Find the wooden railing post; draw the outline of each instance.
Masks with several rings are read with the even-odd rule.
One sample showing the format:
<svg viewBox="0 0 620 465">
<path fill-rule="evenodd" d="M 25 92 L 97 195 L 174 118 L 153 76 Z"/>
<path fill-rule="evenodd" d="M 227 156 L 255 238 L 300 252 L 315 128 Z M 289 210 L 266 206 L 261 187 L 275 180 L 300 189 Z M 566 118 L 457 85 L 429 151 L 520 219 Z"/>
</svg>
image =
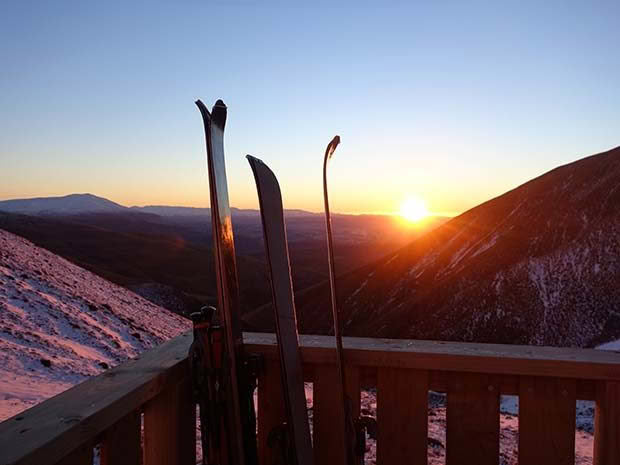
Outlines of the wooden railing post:
<svg viewBox="0 0 620 465">
<path fill-rule="evenodd" d="M 595 430 L 594 443 L 594 465 L 611 465 L 620 463 L 620 382 L 611 381 L 605 382 L 597 382 L 596 395 Z"/>
<path fill-rule="evenodd" d="M 271 465 L 280 461 L 280 457 L 276 457 L 279 452 L 277 448 L 273 448 L 268 445 L 268 438 L 273 429 L 283 423 L 286 417 L 285 406 L 282 389 L 281 373 L 279 360 L 265 360 L 263 369 L 259 371 L 257 392 L 258 400 L 258 416 L 257 420 L 259 465 Z"/>
<path fill-rule="evenodd" d="M 55 464 L 57 465 L 93 465 L 93 446 L 90 442 L 86 444 L 83 444 L 71 453 Z"/>
<path fill-rule="evenodd" d="M 318 464 L 345 464 L 345 445 L 344 430 L 338 425 L 343 425 L 342 410 L 342 401 L 338 387 L 339 381 L 339 375 L 336 365 L 318 365 L 315 370 L 315 376 L 313 388 L 313 441 L 315 461 Z"/>
<path fill-rule="evenodd" d="M 520 381 L 519 410 L 519 465 L 553 464 L 562 465 L 573 465 L 575 461 L 576 391 L 576 381 L 572 379 L 532 377 L 522 377 Z"/>
<path fill-rule="evenodd" d="M 377 453 L 377 464 L 382 465 L 403 464 L 407 463 L 416 464 L 426 464 L 427 458 L 428 412 L 428 371 L 385 368 L 380 368 L 378 372 L 377 389 L 377 416 L 378 430 Z"/>
<path fill-rule="evenodd" d="M 126 416 L 105 432 L 101 447 L 101 465 L 140 465 L 142 457 L 141 436 L 141 418 L 140 411 L 136 410 Z"/>
<path fill-rule="evenodd" d="M 457 372 L 450 375 L 449 386 L 447 397 L 446 465 L 466 465 L 470 464 L 485 465 L 497 465 L 499 461 L 499 400 L 500 396 L 498 379 L 491 375 Z"/>
<path fill-rule="evenodd" d="M 191 380 L 187 376 L 183 381 L 163 392 L 146 404 L 144 414 L 144 465 L 196 465 L 196 422 L 195 415 L 196 409 L 192 399 Z"/>
</svg>

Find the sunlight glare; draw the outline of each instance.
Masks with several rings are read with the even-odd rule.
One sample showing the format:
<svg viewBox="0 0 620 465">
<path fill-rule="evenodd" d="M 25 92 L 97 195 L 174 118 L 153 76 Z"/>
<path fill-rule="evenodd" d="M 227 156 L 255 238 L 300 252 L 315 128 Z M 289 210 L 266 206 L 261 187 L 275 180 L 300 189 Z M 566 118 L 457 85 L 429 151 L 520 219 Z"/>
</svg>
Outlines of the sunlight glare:
<svg viewBox="0 0 620 465">
<path fill-rule="evenodd" d="M 400 216 L 407 220 L 411 222 L 416 222 L 426 217 L 429 213 L 427 209 L 424 201 L 418 197 L 412 196 L 408 196 L 402 204 L 400 208 Z"/>
</svg>

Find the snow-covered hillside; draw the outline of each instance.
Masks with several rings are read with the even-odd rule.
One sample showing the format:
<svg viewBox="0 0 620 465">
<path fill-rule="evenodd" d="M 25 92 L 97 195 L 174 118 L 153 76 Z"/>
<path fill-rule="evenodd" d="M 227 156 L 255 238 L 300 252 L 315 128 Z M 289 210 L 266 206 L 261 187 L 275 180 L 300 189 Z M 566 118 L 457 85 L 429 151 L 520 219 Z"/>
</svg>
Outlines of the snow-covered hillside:
<svg viewBox="0 0 620 465">
<path fill-rule="evenodd" d="M 113 284 L 13 234 L 0 229 L 0 421 L 13 415 L 86 379 L 190 329 L 189 321 L 149 302 L 124 288 Z"/>
</svg>

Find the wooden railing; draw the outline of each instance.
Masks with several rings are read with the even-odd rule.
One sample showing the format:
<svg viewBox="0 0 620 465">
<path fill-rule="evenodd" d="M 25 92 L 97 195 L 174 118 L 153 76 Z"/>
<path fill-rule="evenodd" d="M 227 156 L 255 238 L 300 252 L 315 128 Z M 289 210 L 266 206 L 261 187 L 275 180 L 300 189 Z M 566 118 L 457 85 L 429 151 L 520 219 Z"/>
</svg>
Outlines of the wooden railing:
<svg viewBox="0 0 620 465">
<path fill-rule="evenodd" d="M 427 459 L 428 390 L 447 393 L 446 464 L 499 464 L 499 402 L 501 394 L 519 395 L 519 464 L 573 464 L 575 451 L 575 399 L 597 401 L 594 440 L 594 464 L 599 465 L 620 465 L 620 354 L 595 350 L 359 338 L 344 338 L 350 394 L 355 412 L 359 411 L 360 387 L 377 387 L 377 464 L 425 464 Z M 191 400 L 187 352 L 192 339 L 190 334 L 179 337 L 131 361 L 87 381 L 0 424 L 0 464 L 92 464 L 93 448 L 98 445 L 102 464 L 195 464 L 195 408 Z M 316 464 L 343 464 L 342 432 L 332 427 L 339 412 L 333 338 L 322 336 L 301 336 L 302 356 L 307 380 L 313 382 L 313 441 Z M 249 352 L 264 354 L 265 362 L 258 384 L 258 434 L 260 461 L 264 465 L 273 463 L 272 451 L 267 445 L 267 434 L 284 418 L 278 357 L 273 334 L 245 334 Z"/>
</svg>

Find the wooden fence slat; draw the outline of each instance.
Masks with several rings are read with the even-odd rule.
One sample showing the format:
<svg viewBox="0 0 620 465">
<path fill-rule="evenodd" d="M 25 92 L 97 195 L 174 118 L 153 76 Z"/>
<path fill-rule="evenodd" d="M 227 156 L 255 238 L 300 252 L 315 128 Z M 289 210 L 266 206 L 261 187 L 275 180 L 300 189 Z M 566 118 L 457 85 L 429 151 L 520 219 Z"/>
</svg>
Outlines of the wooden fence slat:
<svg viewBox="0 0 620 465">
<path fill-rule="evenodd" d="M 93 465 L 93 445 L 90 443 L 82 445 L 77 449 L 59 461 L 56 465 Z"/>
<path fill-rule="evenodd" d="M 144 465 L 196 465 L 196 420 L 195 416 L 196 410 L 192 400 L 191 383 L 189 379 L 185 379 L 172 388 L 163 392 L 146 404 L 144 412 Z"/>
<path fill-rule="evenodd" d="M 465 465 L 469 464 L 484 465 L 497 465 L 499 461 L 499 383 L 497 378 L 491 375 L 468 373 L 455 373 L 451 375 L 447 397 L 446 465 Z"/>
<path fill-rule="evenodd" d="M 594 441 L 594 465 L 615 465 L 620 463 L 620 382 L 601 382 L 597 384 L 596 395 L 595 432 Z"/>
<path fill-rule="evenodd" d="M 360 414 L 361 390 L 361 375 L 359 367 L 347 366 L 345 369 L 347 388 L 347 393 L 351 402 L 352 415 L 354 419 L 358 418 Z"/>
<path fill-rule="evenodd" d="M 519 410 L 519 465 L 535 465 L 546 463 L 561 465 L 574 465 L 575 456 L 576 380 L 533 377 L 523 377 L 520 381 Z"/>
<path fill-rule="evenodd" d="M 344 424 L 342 416 L 342 402 L 338 388 L 339 378 L 337 367 L 333 365 L 316 366 L 313 393 L 313 441 L 315 461 L 318 464 L 345 464 L 344 432 L 340 425 Z"/>
<path fill-rule="evenodd" d="M 377 445 L 377 464 L 381 465 L 404 464 L 412 464 L 421 465 L 427 463 L 428 409 L 428 371 L 416 370 L 382 368 L 378 370 L 377 403 L 378 438 Z"/>
<path fill-rule="evenodd" d="M 259 465 L 272 465 L 280 460 L 278 448 L 271 448 L 268 444 L 269 435 L 274 428 L 282 424 L 286 418 L 285 405 L 283 396 L 280 364 L 278 360 L 266 360 L 263 369 L 259 371 L 257 392 L 258 400 L 258 443 Z"/>
<path fill-rule="evenodd" d="M 336 365 L 315 366 L 313 390 L 313 441 L 315 460 L 316 464 L 345 463 L 345 447 L 344 432 L 340 426 L 344 424 L 342 417 L 342 403 L 338 386 L 340 382 L 339 374 Z M 359 417 L 361 392 L 360 383 L 360 372 L 358 367 L 345 367 L 346 372 L 347 394 L 351 402 L 351 413 L 354 420 Z"/>
<path fill-rule="evenodd" d="M 141 439 L 141 417 L 140 413 L 137 409 L 126 416 L 106 431 L 101 446 L 101 465 L 140 465 L 142 456 Z"/>
<path fill-rule="evenodd" d="M 360 417 L 361 397 L 361 373 L 359 367 L 349 366 L 345 366 L 346 383 L 348 397 L 351 402 L 351 413 L 354 423 Z"/>
</svg>

